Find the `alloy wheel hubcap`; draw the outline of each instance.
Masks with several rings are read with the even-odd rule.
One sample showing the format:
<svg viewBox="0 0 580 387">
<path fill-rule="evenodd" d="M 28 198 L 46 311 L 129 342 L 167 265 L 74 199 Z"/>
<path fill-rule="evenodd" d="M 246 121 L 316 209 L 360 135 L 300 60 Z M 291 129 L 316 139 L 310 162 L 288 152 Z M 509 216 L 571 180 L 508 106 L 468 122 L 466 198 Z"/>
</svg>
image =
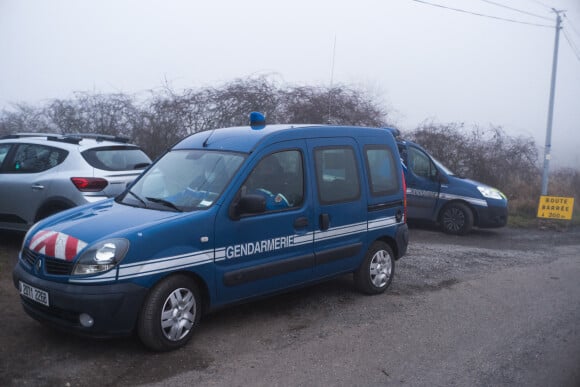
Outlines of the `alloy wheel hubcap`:
<svg viewBox="0 0 580 387">
<path fill-rule="evenodd" d="M 465 222 L 465 217 L 462 211 L 461 211 L 454 208 L 449 210 L 445 212 L 444 221 L 445 227 L 449 230 L 453 231 L 457 231 L 461 229 Z"/>
<path fill-rule="evenodd" d="M 370 277 L 373 285 L 380 288 L 386 286 L 387 282 L 391 276 L 392 268 L 391 260 L 390 256 L 386 250 L 380 250 L 375 253 L 371 261 L 370 268 Z"/>
<path fill-rule="evenodd" d="M 161 315 L 161 326 L 164 336 L 169 340 L 174 341 L 178 341 L 186 336 L 190 331 L 194 324 L 196 312 L 196 304 L 194 295 L 189 289 L 181 288 L 173 291 L 166 300 Z"/>
</svg>

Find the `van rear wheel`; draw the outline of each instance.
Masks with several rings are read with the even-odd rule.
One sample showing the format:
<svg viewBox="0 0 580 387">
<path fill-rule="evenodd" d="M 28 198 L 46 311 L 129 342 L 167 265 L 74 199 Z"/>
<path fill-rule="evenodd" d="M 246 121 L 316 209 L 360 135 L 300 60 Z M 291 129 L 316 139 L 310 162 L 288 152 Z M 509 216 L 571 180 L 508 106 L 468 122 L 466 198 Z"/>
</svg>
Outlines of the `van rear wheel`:
<svg viewBox="0 0 580 387">
<path fill-rule="evenodd" d="M 193 280 L 183 275 L 176 275 L 163 280 L 152 289 L 145 302 L 139 317 L 137 328 L 138 335 L 141 340 L 148 348 L 158 351 L 166 351 L 178 348 L 186 344 L 190 339 L 199 322 L 201 314 L 201 299 L 197 285 Z"/>
<path fill-rule="evenodd" d="M 453 235 L 465 235 L 470 231 L 473 225 L 473 214 L 470 208 L 462 203 L 451 203 L 445 207 L 441 216 L 441 225 L 444 232 Z"/>
<path fill-rule="evenodd" d="M 395 266 L 394 256 L 392 250 L 388 244 L 380 241 L 376 241 L 371 246 L 367 252 L 363 261 L 360 266 L 354 274 L 354 279 L 356 287 L 362 292 L 368 294 L 376 294 L 383 293 L 390 285 L 394 276 Z"/>
</svg>

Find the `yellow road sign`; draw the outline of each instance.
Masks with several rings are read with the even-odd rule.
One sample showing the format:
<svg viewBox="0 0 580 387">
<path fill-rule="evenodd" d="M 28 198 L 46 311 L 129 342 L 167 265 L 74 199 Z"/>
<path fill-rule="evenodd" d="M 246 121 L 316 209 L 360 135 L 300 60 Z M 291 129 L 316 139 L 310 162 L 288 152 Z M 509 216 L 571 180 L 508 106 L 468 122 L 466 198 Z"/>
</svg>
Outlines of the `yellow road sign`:
<svg viewBox="0 0 580 387">
<path fill-rule="evenodd" d="M 547 218 L 554 219 L 571 220 L 573 211 L 574 203 L 574 198 L 572 197 L 540 196 L 540 201 L 538 207 L 537 218 Z"/>
</svg>

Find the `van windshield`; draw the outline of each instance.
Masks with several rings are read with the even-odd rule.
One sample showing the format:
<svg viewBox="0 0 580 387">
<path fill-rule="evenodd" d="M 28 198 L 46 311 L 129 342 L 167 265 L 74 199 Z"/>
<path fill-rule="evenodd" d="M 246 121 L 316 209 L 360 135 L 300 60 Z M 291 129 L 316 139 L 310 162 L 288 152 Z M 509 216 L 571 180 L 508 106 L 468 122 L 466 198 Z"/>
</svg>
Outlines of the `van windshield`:
<svg viewBox="0 0 580 387">
<path fill-rule="evenodd" d="M 433 161 L 439 169 L 446 173 L 448 175 L 454 176 L 455 174 L 435 158 L 431 157 Z"/>
<path fill-rule="evenodd" d="M 184 212 L 208 208 L 217 200 L 246 157 L 244 154 L 230 152 L 199 150 L 175 150 L 167 153 L 139 178 L 127 193 L 120 198 L 121 203 L 163 210 Z"/>
</svg>

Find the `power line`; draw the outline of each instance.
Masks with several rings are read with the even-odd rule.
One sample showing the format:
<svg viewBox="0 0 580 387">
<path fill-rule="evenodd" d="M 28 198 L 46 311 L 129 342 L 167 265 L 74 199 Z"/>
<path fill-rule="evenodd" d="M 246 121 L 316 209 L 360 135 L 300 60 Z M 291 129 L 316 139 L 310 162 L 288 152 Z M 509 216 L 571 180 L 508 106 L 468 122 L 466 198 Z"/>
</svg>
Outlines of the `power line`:
<svg viewBox="0 0 580 387">
<path fill-rule="evenodd" d="M 563 28 L 563 32 L 566 39 L 574 54 L 578 59 L 580 62 L 580 50 L 578 46 L 569 34 L 566 28 Z M 576 29 L 566 14 L 562 14 L 568 23 L 566 23 L 565 27 L 570 27 L 575 34 L 580 37 L 580 33 Z"/>
<path fill-rule="evenodd" d="M 580 62 L 580 51 L 573 41 L 568 35 L 567 31 L 564 29 L 563 28 L 563 33 L 574 54 Z"/>
<path fill-rule="evenodd" d="M 542 27 L 553 28 L 553 26 L 535 23 L 526 22 L 518 20 L 507 18 L 500 17 L 479 13 L 457 8 L 450 7 L 422 0 L 411 0 L 413 1 L 427 5 L 428 5 L 454 11 L 473 15 L 493 19 L 515 23 L 535 26 Z"/>
<path fill-rule="evenodd" d="M 500 7 L 515 11 L 520 13 L 525 14 L 536 17 L 551 21 L 552 19 L 548 17 L 540 15 L 530 12 L 522 10 L 508 6 L 492 1 L 488 0 L 481 0 L 481 1 Z"/>
<path fill-rule="evenodd" d="M 530 0 L 532 1 L 536 2 L 535 3 L 540 5 L 550 10 L 552 10 L 552 7 L 538 0 Z"/>
<path fill-rule="evenodd" d="M 567 26 L 571 27 L 576 34 L 580 37 L 580 32 L 578 32 L 574 26 L 574 25 L 571 20 L 570 20 L 566 14 L 563 14 L 564 18 L 570 23 L 567 23 Z"/>
</svg>

